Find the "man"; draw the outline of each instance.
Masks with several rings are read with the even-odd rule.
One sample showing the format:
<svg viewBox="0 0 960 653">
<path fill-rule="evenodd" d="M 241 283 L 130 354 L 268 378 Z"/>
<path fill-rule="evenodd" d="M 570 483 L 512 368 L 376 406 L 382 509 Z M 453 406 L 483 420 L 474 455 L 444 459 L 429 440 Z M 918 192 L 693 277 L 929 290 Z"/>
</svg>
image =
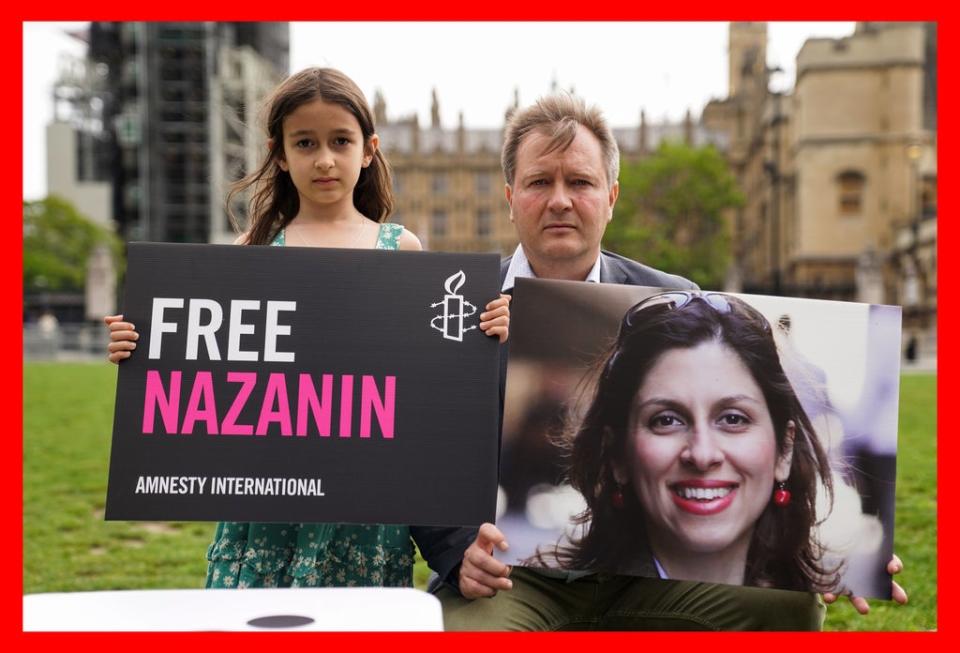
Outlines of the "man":
<svg viewBox="0 0 960 653">
<path fill-rule="evenodd" d="M 601 574 L 511 568 L 492 557 L 493 548 L 508 549 L 504 536 L 493 524 L 483 524 L 464 553 L 461 566 L 447 577 L 448 584 L 436 590 L 443 603 L 445 626 L 449 630 L 819 630 L 826 610 L 817 595 L 789 591 Z M 690 280 L 671 275 L 601 249 L 601 241 L 618 196 L 619 151 L 615 140 L 600 111 L 568 95 L 551 95 L 514 114 L 508 124 L 502 158 L 510 216 L 521 241 L 513 256 L 502 263 L 502 291 L 511 294 L 516 277 L 533 277 L 676 288 L 697 288 Z M 893 560 L 891 572 L 899 571 L 899 560 Z"/>
</svg>

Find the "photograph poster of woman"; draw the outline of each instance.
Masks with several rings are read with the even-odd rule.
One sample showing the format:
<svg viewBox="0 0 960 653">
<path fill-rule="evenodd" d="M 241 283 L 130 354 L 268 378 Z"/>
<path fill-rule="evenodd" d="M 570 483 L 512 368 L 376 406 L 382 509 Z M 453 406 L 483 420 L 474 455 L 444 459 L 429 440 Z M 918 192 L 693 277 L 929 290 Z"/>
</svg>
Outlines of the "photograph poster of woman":
<svg viewBox="0 0 960 653">
<path fill-rule="evenodd" d="M 563 574 L 584 570 L 810 591 L 852 592 L 861 596 L 889 598 L 891 585 L 884 566 L 893 552 L 893 539 L 901 318 L 900 307 L 830 301 L 570 282 L 521 279 L 516 287 L 505 404 L 497 524 L 511 545 L 497 556 L 508 564 L 551 569 Z"/>
</svg>

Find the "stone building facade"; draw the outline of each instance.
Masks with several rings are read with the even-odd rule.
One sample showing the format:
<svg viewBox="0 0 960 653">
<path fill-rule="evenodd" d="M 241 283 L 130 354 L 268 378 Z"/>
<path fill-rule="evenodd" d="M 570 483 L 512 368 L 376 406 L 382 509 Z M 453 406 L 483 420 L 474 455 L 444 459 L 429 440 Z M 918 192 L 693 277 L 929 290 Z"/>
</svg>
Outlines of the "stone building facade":
<svg viewBox="0 0 960 653">
<path fill-rule="evenodd" d="M 730 95 L 707 104 L 700 120 L 706 128 L 726 133 L 730 140 L 728 155 L 748 202 L 731 217 L 737 269 L 730 272 L 736 289 L 751 292 L 899 304 L 904 306 L 904 340 L 915 339 L 928 356 L 936 353 L 936 198 L 937 194 L 936 25 L 931 23 L 860 22 L 849 37 L 808 39 L 797 54 L 795 87 L 786 93 L 769 91 L 771 69 L 766 66 L 766 25 L 762 23 L 730 23 Z"/>
<path fill-rule="evenodd" d="M 702 118 L 704 126 L 730 134 L 729 157 L 748 200 L 732 219 L 739 277 L 745 291 L 857 300 L 857 265 L 875 254 L 880 260 L 884 303 L 900 303 L 899 263 L 895 253 L 898 229 L 915 221 L 936 220 L 936 119 L 935 26 L 922 23 L 859 23 L 850 37 L 809 39 L 798 52 L 795 88 L 785 94 L 768 91 L 771 71 L 766 65 L 766 25 L 762 23 L 730 23 L 730 95 L 706 105 Z"/>
</svg>

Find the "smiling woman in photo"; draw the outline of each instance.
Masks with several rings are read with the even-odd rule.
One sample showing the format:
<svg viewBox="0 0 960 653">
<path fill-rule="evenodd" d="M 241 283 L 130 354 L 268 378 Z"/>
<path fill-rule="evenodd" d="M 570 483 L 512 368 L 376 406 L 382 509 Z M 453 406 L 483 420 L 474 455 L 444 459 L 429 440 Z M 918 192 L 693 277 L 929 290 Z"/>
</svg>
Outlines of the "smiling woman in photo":
<svg viewBox="0 0 960 653">
<path fill-rule="evenodd" d="M 632 307 L 624 316 L 615 345 L 604 362 L 593 398 L 583 419 L 565 443 L 569 457 L 568 481 L 585 497 L 587 508 L 574 519 L 582 536 L 537 552 L 528 565 L 815 591 L 835 590 L 839 569 L 827 567 L 815 536 L 817 488 L 833 500 L 829 461 L 783 369 L 769 322 L 758 312 L 734 296 L 684 291 L 657 294 Z"/>
</svg>

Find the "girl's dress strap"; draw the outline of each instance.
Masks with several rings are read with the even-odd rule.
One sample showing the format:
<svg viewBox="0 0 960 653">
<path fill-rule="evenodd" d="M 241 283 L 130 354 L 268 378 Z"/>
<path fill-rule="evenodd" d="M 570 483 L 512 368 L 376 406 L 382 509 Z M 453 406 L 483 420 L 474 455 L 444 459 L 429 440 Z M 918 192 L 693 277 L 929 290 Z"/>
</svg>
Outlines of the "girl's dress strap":
<svg viewBox="0 0 960 653">
<path fill-rule="evenodd" d="M 383 250 L 395 250 L 399 249 L 399 239 L 404 229 L 403 225 L 392 223 L 382 223 L 379 229 L 377 241 L 375 248 Z"/>
</svg>

